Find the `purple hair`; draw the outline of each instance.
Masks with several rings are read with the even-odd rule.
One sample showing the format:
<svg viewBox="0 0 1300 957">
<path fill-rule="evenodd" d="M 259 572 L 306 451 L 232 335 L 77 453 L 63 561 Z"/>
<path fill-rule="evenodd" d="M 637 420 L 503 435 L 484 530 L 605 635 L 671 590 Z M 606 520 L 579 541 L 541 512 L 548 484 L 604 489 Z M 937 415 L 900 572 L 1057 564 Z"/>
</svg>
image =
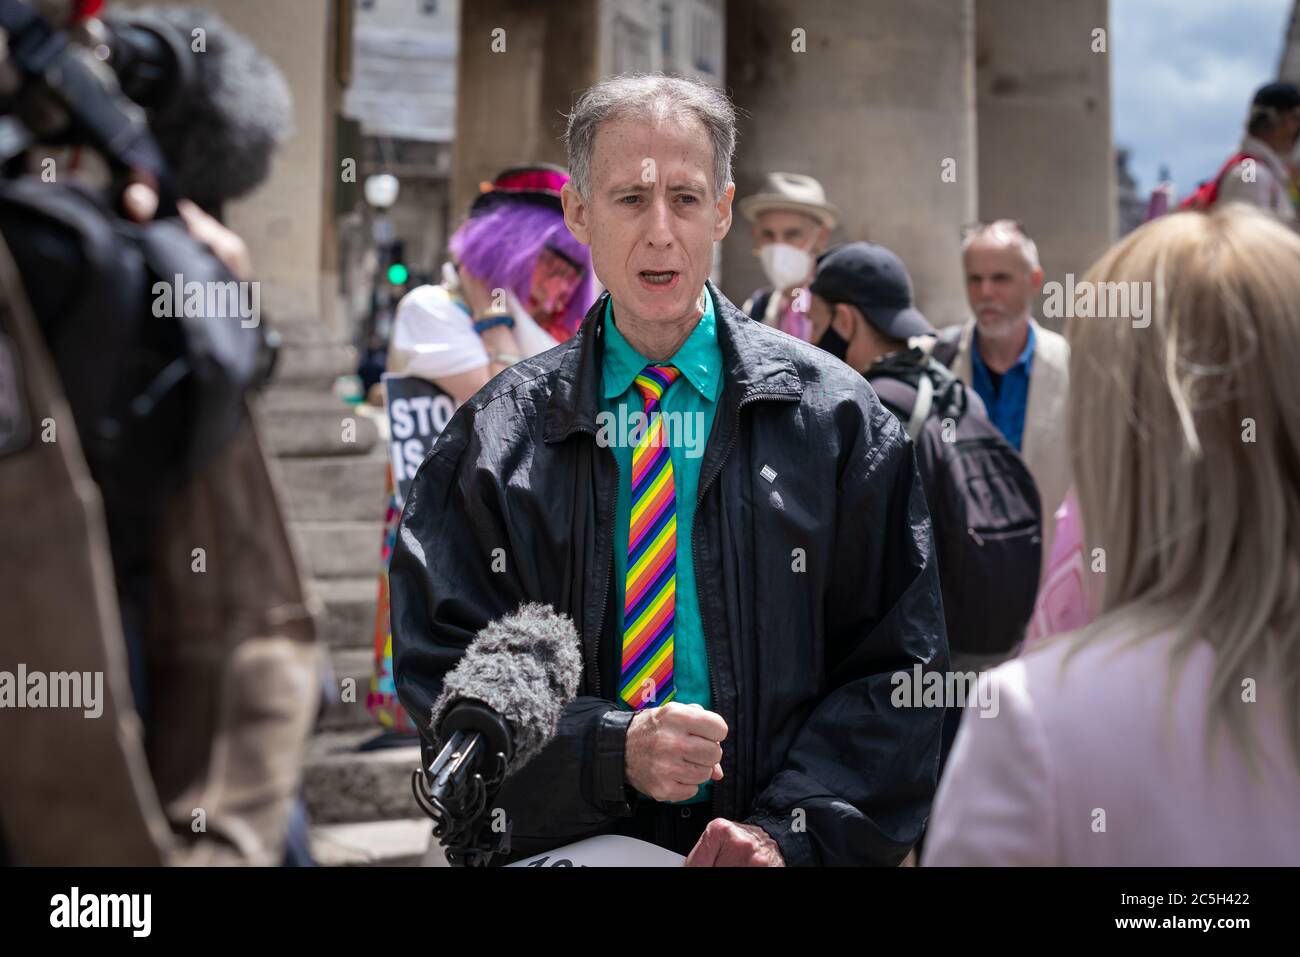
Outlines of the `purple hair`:
<svg viewBox="0 0 1300 957">
<path fill-rule="evenodd" d="M 548 244 L 582 267 L 582 277 L 565 310 L 556 320 L 564 333 L 559 338 L 566 338 L 575 332 L 595 299 L 595 282 L 588 248 L 574 238 L 565 224 L 561 212 L 531 202 L 505 202 L 479 216 L 471 217 L 456 230 L 449 243 L 451 254 L 471 273 L 483 280 L 491 287 L 503 287 L 511 290 L 523 304 L 528 302 L 533 271 L 541 252 Z"/>
</svg>

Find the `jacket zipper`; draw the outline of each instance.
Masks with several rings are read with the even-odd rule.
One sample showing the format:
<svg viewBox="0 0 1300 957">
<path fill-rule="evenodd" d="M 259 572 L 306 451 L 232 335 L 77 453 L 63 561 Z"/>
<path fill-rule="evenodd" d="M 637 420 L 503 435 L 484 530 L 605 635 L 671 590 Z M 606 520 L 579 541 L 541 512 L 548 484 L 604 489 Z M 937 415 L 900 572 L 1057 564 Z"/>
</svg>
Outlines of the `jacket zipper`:
<svg viewBox="0 0 1300 957">
<path fill-rule="evenodd" d="M 601 697 L 601 666 L 599 658 L 600 644 L 603 637 L 603 625 L 608 603 L 608 597 L 612 580 L 612 573 L 614 561 L 612 540 L 600 612 L 598 616 L 594 639 L 595 655 L 594 666 L 595 686 L 594 693 L 596 697 Z M 616 519 L 617 503 L 617 491 L 621 483 L 621 469 L 616 456 L 606 450 L 614 461 L 616 477 L 614 489 L 615 493 L 611 499 L 610 517 L 608 527 L 613 530 Z M 581 425 L 578 430 L 591 435 L 594 442 L 598 436 L 595 431 Z"/>
<path fill-rule="evenodd" d="M 747 396 L 741 399 L 736 408 L 731 437 L 716 467 L 705 480 L 698 493 L 696 507 L 696 517 L 698 518 L 704 497 L 714 480 L 720 474 L 736 443 L 739 431 L 741 410 L 749 403 L 766 399 L 777 399 L 775 394 L 760 393 Z M 707 616 L 701 612 L 701 622 L 711 694 L 715 707 L 719 699 L 716 680 L 716 673 L 713 666 L 707 622 Z M 698 591 L 698 520 L 692 524 L 692 563 L 695 571 Z M 717 814 L 717 787 L 710 789 L 710 804 L 713 815 Z M 790 396 L 792 398 L 798 401 L 798 397 Z"/>
</svg>

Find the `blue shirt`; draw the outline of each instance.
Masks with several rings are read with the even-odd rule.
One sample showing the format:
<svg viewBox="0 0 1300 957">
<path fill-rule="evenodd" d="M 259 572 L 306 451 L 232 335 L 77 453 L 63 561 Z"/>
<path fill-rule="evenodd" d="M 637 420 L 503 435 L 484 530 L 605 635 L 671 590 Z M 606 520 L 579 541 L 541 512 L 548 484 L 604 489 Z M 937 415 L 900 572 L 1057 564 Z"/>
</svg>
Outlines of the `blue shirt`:
<svg viewBox="0 0 1300 957">
<path fill-rule="evenodd" d="M 978 329 L 974 334 L 971 350 L 974 389 L 984 402 L 990 419 L 1017 451 L 1021 450 L 1033 355 L 1036 341 L 1033 323 L 1028 326 L 1028 335 L 1025 347 L 1015 363 L 1002 375 L 999 387 L 995 394 L 991 373 L 980 354 Z"/>
<path fill-rule="evenodd" d="M 673 668 L 677 702 L 712 707 L 707 654 L 696 585 L 692 535 L 704 449 L 711 429 L 721 388 L 722 354 L 717 337 L 714 307 L 710 295 L 705 292 L 705 313 L 669 362 L 683 374 L 668 387 L 660 401 L 666 429 L 673 472 L 677 528 Z M 627 417 L 644 411 L 644 401 L 633 379 L 653 362 L 640 354 L 618 330 L 610 299 L 605 312 L 605 346 L 602 364 L 602 391 L 598 441 L 608 442 L 619 468 L 614 535 L 614 573 L 616 618 L 621 649 L 630 517 L 633 438 L 627 434 L 636 421 Z M 707 799 L 711 782 L 703 783 L 694 797 L 681 803 L 693 803 Z M 618 706 L 626 710 L 628 706 L 619 699 Z"/>
</svg>

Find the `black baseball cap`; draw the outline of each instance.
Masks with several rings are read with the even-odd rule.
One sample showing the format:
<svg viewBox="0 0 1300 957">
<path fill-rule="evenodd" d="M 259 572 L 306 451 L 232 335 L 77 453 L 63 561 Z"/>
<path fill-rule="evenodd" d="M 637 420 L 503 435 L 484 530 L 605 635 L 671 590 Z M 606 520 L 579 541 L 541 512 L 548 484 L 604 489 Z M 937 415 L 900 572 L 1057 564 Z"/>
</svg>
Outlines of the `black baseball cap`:
<svg viewBox="0 0 1300 957">
<path fill-rule="evenodd" d="M 1300 90 L 1294 84 L 1286 82 L 1273 82 L 1260 87 L 1256 92 L 1251 105 L 1267 107 L 1282 111 L 1300 107 Z"/>
<path fill-rule="evenodd" d="M 810 291 L 831 303 L 847 303 L 858 307 L 873 326 L 886 336 L 901 341 L 920 335 L 935 335 L 935 329 L 913 305 L 912 285 L 907 270 L 899 257 L 885 247 L 870 242 L 853 242 L 834 247 L 820 257 Z"/>
</svg>

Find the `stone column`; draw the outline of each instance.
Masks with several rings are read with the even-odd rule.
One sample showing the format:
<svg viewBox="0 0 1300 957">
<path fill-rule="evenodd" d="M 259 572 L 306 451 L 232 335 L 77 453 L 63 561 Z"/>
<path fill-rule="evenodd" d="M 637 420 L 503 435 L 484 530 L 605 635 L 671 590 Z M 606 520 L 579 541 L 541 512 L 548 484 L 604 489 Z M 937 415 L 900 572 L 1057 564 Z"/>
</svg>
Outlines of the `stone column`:
<svg viewBox="0 0 1300 957">
<path fill-rule="evenodd" d="M 1048 280 L 1064 281 L 1066 272 L 1080 277 L 1116 236 L 1115 162 L 1112 148 L 1108 0 L 976 0 L 979 205 L 981 219 L 1011 218 L 1020 220 L 1037 244 Z"/>
<path fill-rule="evenodd" d="M 1278 70 L 1278 79 L 1295 83 L 1300 82 L 1300 3 L 1293 3 L 1286 34 L 1281 53 Z"/>
<path fill-rule="evenodd" d="M 336 254 L 329 246 L 336 237 L 333 210 L 333 192 L 338 170 L 334 155 L 334 133 L 340 90 L 335 63 L 340 3 L 269 4 L 261 0 L 213 0 L 208 5 L 276 64 L 288 82 L 294 103 L 294 127 L 292 136 L 281 148 L 268 179 L 255 192 L 227 207 L 227 223 L 247 241 L 262 282 L 263 307 L 280 324 L 307 319 L 334 328 L 334 278 L 324 267 L 334 261 Z"/>
<path fill-rule="evenodd" d="M 462 5 L 457 83 L 457 116 L 451 180 L 452 229 L 462 220 L 482 181 L 489 181 L 505 167 L 538 161 L 565 165 L 562 137 L 574 94 L 596 81 L 599 31 L 598 0 L 576 0 L 566 3 L 539 3 L 528 0 L 478 0 Z"/>
<path fill-rule="evenodd" d="M 737 105 L 749 114 L 740 120 L 736 170 L 737 198 L 755 192 L 767 170 L 802 172 L 818 178 L 845 216 L 832 240 L 871 240 L 891 248 L 905 261 L 914 281 L 919 306 L 936 325 L 959 321 L 966 312 L 959 262 L 960 227 L 975 217 L 977 190 L 974 95 L 974 14 L 971 0 L 876 0 L 872 3 L 809 5 L 790 0 L 728 0 L 726 78 Z M 739 217 L 723 247 L 722 289 L 737 302 L 766 282 L 753 255 L 749 224 Z"/>
</svg>

